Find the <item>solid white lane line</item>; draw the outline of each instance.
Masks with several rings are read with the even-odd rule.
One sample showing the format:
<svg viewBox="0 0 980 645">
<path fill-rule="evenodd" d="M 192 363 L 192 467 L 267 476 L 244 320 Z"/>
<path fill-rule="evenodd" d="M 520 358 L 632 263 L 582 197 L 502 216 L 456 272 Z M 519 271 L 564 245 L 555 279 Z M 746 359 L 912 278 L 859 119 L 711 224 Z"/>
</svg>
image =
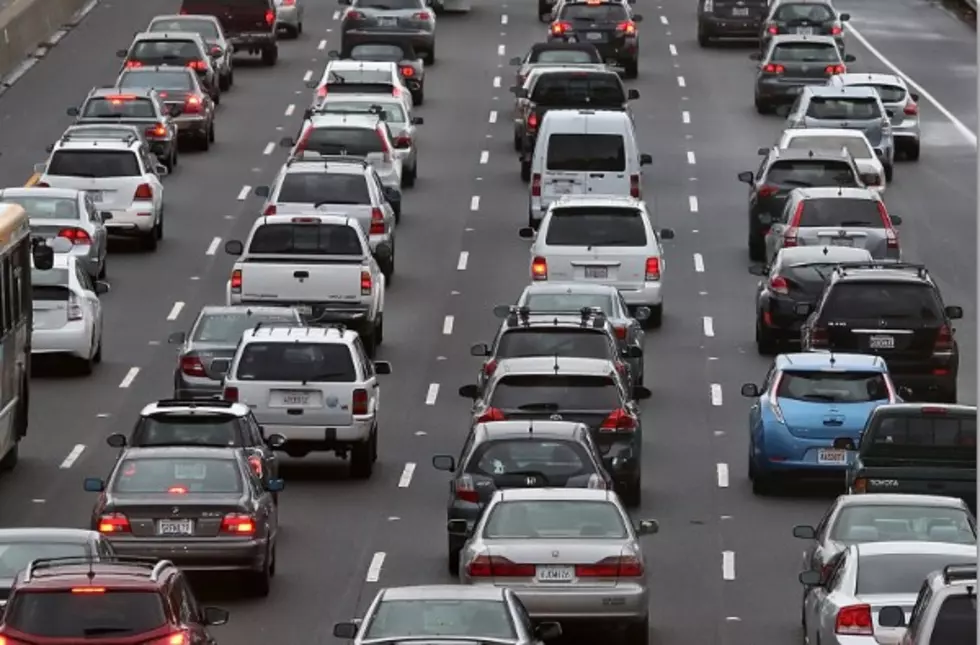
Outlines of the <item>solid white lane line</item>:
<svg viewBox="0 0 980 645">
<path fill-rule="evenodd" d="M 118 388 L 129 388 L 133 382 L 140 371 L 140 367 L 131 367 L 126 374 L 120 383 Z"/>
<path fill-rule="evenodd" d="M 496 88 L 500 88 L 501 86 L 501 77 L 496 75 L 493 79 L 493 87 Z"/>
<path fill-rule="evenodd" d="M 669 25 L 668 20 L 666 16 L 661 15 L 660 18 L 661 21 L 663 25 Z"/>
<path fill-rule="evenodd" d="M 440 387 L 438 383 L 431 383 L 428 388 L 425 400 L 425 404 L 429 406 L 435 405 L 438 395 Z"/>
<path fill-rule="evenodd" d="M 727 488 L 729 485 L 729 471 L 727 463 L 716 463 L 717 485 L 721 488 Z"/>
<path fill-rule="evenodd" d="M 376 552 L 373 556 L 368 568 L 366 578 L 366 582 L 378 582 L 386 555 L 386 552 Z"/>
<path fill-rule="evenodd" d="M 679 87 L 686 87 L 686 81 L 684 77 L 682 76 L 678 76 L 677 78 L 677 82 Z"/>
<path fill-rule="evenodd" d="M 313 71 L 311 70 L 307 70 L 304 74 L 303 79 L 304 83 L 308 82 L 312 79 L 313 75 Z"/>
<path fill-rule="evenodd" d="M 698 253 L 693 253 L 693 259 L 696 272 L 703 273 L 705 270 L 705 266 L 702 254 Z"/>
<path fill-rule="evenodd" d="M 485 150 L 481 152 L 479 162 L 481 164 L 486 164 L 488 163 L 489 155 L 489 151 Z"/>
<path fill-rule="evenodd" d="M 698 212 L 699 208 L 698 199 L 696 196 L 689 196 L 689 206 L 690 212 L 694 213 Z"/>
<path fill-rule="evenodd" d="M 691 120 L 689 111 L 682 111 L 682 122 L 686 124 L 690 124 Z"/>
<path fill-rule="evenodd" d="M 66 469 L 71 468 L 87 447 L 82 444 L 76 444 L 73 448 L 61 463 L 59 467 L 62 469 Z"/>
<path fill-rule="evenodd" d="M 673 44 L 669 44 L 669 49 L 671 56 L 677 56 L 678 52 L 675 45 Z"/>
<path fill-rule="evenodd" d="M 505 45 L 504 44 L 500 44 L 499 46 L 498 44 L 498 56 L 504 56 L 506 51 Z"/>
<path fill-rule="evenodd" d="M 237 195 L 237 201 L 244 201 L 247 197 L 251 191 L 251 186 L 247 185 L 244 185 Z"/>
<path fill-rule="evenodd" d="M 492 110 L 489 115 L 489 123 L 494 124 L 492 123 L 496 123 L 498 114 L 496 110 Z"/>
<path fill-rule="evenodd" d="M 295 104 L 289 104 L 286 109 L 285 112 L 285 116 L 289 117 L 293 115 L 296 107 Z"/>
<path fill-rule="evenodd" d="M 480 196 L 476 195 L 471 197 L 470 208 L 471 211 L 478 211 L 480 204 Z"/>
<path fill-rule="evenodd" d="M 696 157 L 694 152 L 692 151 L 687 151 L 687 161 L 689 165 L 695 165 L 696 163 Z"/>
<path fill-rule="evenodd" d="M 211 256 L 215 255 L 218 248 L 221 242 L 221 237 L 214 237 L 208 247 L 206 251 L 206 255 Z"/>
<path fill-rule="evenodd" d="M 501 17 L 501 24 L 503 25 L 507 25 L 508 23 L 508 18 L 507 14 L 503 14 Z"/>
<path fill-rule="evenodd" d="M 405 465 L 397 486 L 401 488 L 406 488 L 410 485 L 414 472 L 416 468 L 416 464 L 408 461 Z"/>
<path fill-rule="evenodd" d="M 185 303 L 181 301 L 176 301 L 172 308 L 167 316 L 167 321 L 173 321 L 177 319 L 185 305 Z"/>
<path fill-rule="evenodd" d="M 722 388 L 720 384 L 713 383 L 710 387 L 711 402 L 713 406 L 721 406 L 723 403 Z"/>
<path fill-rule="evenodd" d="M 703 329 L 705 337 L 714 337 L 715 333 L 714 334 L 713 319 L 709 316 L 705 316 L 703 319 Z"/>
<path fill-rule="evenodd" d="M 467 266 L 468 260 L 469 255 L 467 251 L 461 251 L 459 257 L 457 265 L 457 270 L 461 271 L 466 270 Z"/>
<path fill-rule="evenodd" d="M 272 154 L 276 146 L 274 142 L 268 142 L 264 148 L 262 154 L 267 156 Z"/>
<path fill-rule="evenodd" d="M 451 335 L 453 331 L 454 323 L 454 316 L 450 315 L 445 315 L 442 331 L 443 335 Z"/>
<path fill-rule="evenodd" d="M 732 551 L 722 551 L 722 567 L 723 579 L 729 581 L 735 579 L 735 553 Z"/>
</svg>

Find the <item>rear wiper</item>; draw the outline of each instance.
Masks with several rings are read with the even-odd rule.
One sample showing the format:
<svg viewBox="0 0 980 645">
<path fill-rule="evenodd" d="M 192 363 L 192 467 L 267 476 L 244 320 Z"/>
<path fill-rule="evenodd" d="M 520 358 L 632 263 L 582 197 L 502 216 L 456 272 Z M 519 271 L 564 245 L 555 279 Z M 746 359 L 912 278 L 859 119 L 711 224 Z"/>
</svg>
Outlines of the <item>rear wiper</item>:
<svg viewBox="0 0 980 645">
<path fill-rule="evenodd" d="M 804 399 L 813 400 L 823 401 L 828 402 L 835 402 L 838 400 L 836 396 L 824 394 L 807 394 L 803 396 Z"/>
<path fill-rule="evenodd" d="M 84 636 L 89 637 L 93 637 L 102 635 L 122 633 L 123 632 L 129 632 L 132 630 L 126 627 L 105 626 L 101 627 L 89 627 L 82 629 Z"/>
<path fill-rule="evenodd" d="M 74 173 L 70 175 L 67 176 L 70 176 L 84 178 L 95 178 L 98 176 L 92 173 Z"/>
<path fill-rule="evenodd" d="M 840 221 L 839 226 L 846 227 L 874 227 L 875 225 L 863 220 L 845 220 L 841 222 Z"/>
<path fill-rule="evenodd" d="M 781 182 L 782 183 L 795 186 L 804 187 L 811 187 L 814 185 L 810 182 L 796 179 L 786 179 Z"/>
<path fill-rule="evenodd" d="M 314 204 L 314 208 L 318 209 L 322 207 L 328 206 L 339 205 L 361 205 L 357 202 L 352 201 L 334 200 L 326 201 L 319 202 Z"/>
<path fill-rule="evenodd" d="M 633 241 L 620 238 L 615 238 L 607 240 L 603 240 L 599 242 L 593 242 L 588 245 L 587 250 L 591 250 L 593 247 L 600 246 L 611 246 L 628 245 L 634 242 Z"/>
<path fill-rule="evenodd" d="M 559 404 L 552 402 L 536 402 L 534 403 L 529 403 L 518 406 L 516 410 L 525 411 L 558 411 L 560 408 Z"/>
</svg>

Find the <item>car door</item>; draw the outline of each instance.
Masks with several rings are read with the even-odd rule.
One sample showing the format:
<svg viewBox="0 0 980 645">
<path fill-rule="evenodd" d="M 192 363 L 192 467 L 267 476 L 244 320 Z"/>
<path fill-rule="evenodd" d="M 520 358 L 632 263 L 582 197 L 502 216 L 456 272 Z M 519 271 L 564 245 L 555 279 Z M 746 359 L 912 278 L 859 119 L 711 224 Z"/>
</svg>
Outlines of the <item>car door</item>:
<svg viewBox="0 0 980 645">
<path fill-rule="evenodd" d="M 79 264 L 75 263 L 74 268 L 76 279 L 82 291 L 81 301 L 87 310 L 87 317 L 91 319 L 96 338 L 101 334 L 102 320 L 101 304 L 91 279 L 87 272 L 83 270 Z"/>
<path fill-rule="evenodd" d="M 275 453 L 269 446 L 265 439 L 262 429 L 257 422 L 253 414 L 249 412 L 248 416 L 243 419 L 245 445 L 260 458 L 263 466 L 263 476 L 265 480 L 278 477 L 278 465 Z"/>
<path fill-rule="evenodd" d="M 768 230 L 765 236 L 766 252 L 766 262 L 767 266 L 771 266 L 779 250 L 783 247 L 784 235 L 788 225 L 788 220 L 793 208 L 795 208 L 795 200 L 789 198 L 780 213 L 772 219 Z"/>
<path fill-rule="evenodd" d="M 823 618 L 827 612 L 828 597 L 832 591 L 839 583 L 843 572 L 846 554 L 842 552 L 835 557 L 832 569 L 822 585 L 811 587 L 804 599 L 804 608 L 803 612 L 807 642 L 812 644 L 823 642 L 818 635 L 824 632 L 825 627 Z M 833 635 L 834 630 L 832 624 L 830 634 Z"/>
<path fill-rule="evenodd" d="M 96 208 L 93 198 L 87 193 L 84 194 L 84 207 L 89 221 L 93 230 L 92 237 L 96 252 L 96 257 L 103 261 L 106 256 L 107 252 L 107 232 L 100 211 Z"/>
</svg>

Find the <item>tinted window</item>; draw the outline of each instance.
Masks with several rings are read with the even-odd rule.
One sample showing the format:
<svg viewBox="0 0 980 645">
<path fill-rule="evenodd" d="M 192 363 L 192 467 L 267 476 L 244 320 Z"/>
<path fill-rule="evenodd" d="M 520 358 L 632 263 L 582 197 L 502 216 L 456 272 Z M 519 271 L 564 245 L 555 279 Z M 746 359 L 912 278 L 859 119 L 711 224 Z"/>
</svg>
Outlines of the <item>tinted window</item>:
<svg viewBox="0 0 980 645">
<path fill-rule="evenodd" d="M 532 408 L 540 404 L 556 404 L 559 410 L 604 411 L 617 409 L 622 407 L 621 393 L 611 377 L 577 375 L 573 376 L 555 375 L 517 375 L 503 377 L 497 384 L 491 395 L 492 406 L 505 410 L 519 410 L 524 406 Z"/>
<path fill-rule="evenodd" d="M 82 116 L 88 118 L 136 118 L 145 119 L 156 118 L 157 114 L 152 102 L 149 98 L 131 97 L 123 97 L 121 98 L 94 98 L 87 101 L 82 112 Z"/>
<path fill-rule="evenodd" d="M 896 505 L 869 506 L 863 505 L 845 506 L 841 509 L 831 534 L 831 539 L 838 541 L 855 541 L 851 536 L 856 534 L 855 527 L 873 527 L 877 532 L 877 540 L 863 539 L 859 541 L 933 541 L 972 544 L 976 542 L 975 531 L 968 515 L 962 509 L 934 506 Z M 866 537 L 868 531 L 862 531 Z"/>
<path fill-rule="evenodd" d="M 374 105 L 379 105 L 383 110 L 385 114 L 386 122 L 399 124 L 405 123 L 407 119 L 403 108 L 400 103 L 389 101 L 375 103 L 371 103 L 363 101 L 353 101 L 349 102 L 340 100 L 328 100 L 321 105 L 319 111 L 323 113 L 340 112 L 362 112 L 366 114 L 370 112 Z"/>
<path fill-rule="evenodd" d="M 363 637 L 367 639 L 393 639 L 409 637 L 430 636 L 434 638 L 447 637 L 478 637 L 508 640 L 514 640 L 516 636 L 508 611 L 503 602 L 490 600 L 474 600 L 429 599 L 425 600 L 385 600 L 380 604 Z"/>
<path fill-rule="evenodd" d="M 943 319 L 942 309 L 933 289 L 927 285 L 915 283 L 885 282 L 880 283 L 868 282 L 839 282 L 833 288 L 824 305 L 824 317 L 850 319 L 904 319 L 930 321 L 939 321 Z"/>
<path fill-rule="evenodd" d="M 802 263 L 804 264 L 786 265 L 779 268 L 778 274 L 798 284 L 809 284 L 822 283 L 827 281 L 837 265 L 829 263 L 825 264 L 815 263 Z M 871 262 L 871 258 L 869 256 L 866 261 Z"/>
<path fill-rule="evenodd" d="M 803 159 L 799 160 L 778 160 L 770 168 L 766 177 L 766 183 L 781 184 L 789 184 L 795 187 L 858 187 L 857 178 L 854 171 L 850 165 L 843 161 L 812 159 Z"/>
<path fill-rule="evenodd" d="M 67 591 L 39 592 L 24 591 L 14 594 L 3 620 L 6 626 L 32 636 L 51 638 L 67 638 L 85 642 L 90 638 L 103 637 L 108 632 L 114 639 L 140 634 L 163 627 L 167 622 L 160 594 L 152 591 L 134 591 L 108 590 L 104 593 L 74 593 Z"/>
<path fill-rule="evenodd" d="M 161 90 L 170 90 L 189 91 L 194 89 L 190 74 L 183 71 L 126 71 L 120 76 L 117 85 L 122 89 L 141 88 L 153 88 Z"/>
<path fill-rule="evenodd" d="M 597 4 L 573 3 L 564 5 L 559 16 L 559 20 L 578 20 L 594 22 L 619 22 L 629 20 L 629 13 L 622 4 L 616 3 Z"/>
<path fill-rule="evenodd" d="M 879 209 L 879 202 L 869 199 L 861 199 L 838 197 L 829 198 L 809 199 L 804 201 L 804 207 L 799 223 L 800 227 L 855 227 L 880 228 L 884 226 L 883 217 Z"/>
<path fill-rule="evenodd" d="M 551 134 L 547 144 L 547 169 L 555 171 L 570 171 L 585 172 L 589 171 L 606 172 L 624 172 L 626 165 L 624 142 L 622 135 L 594 134 Z"/>
<path fill-rule="evenodd" d="M 90 553 L 88 545 L 80 541 L 75 543 L 67 542 L 44 542 L 36 539 L 23 542 L 8 541 L 0 542 L 0 578 L 12 578 L 25 569 L 31 561 L 41 558 L 84 557 Z"/>
<path fill-rule="evenodd" d="M 211 21 L 188 18 L 181 18 L 179 19 L 169 19 L 154 21 L 151 25 L 148 31 L 153 32 L 186 32 L 197 33 L 205 40 L 215 40 L 219 38 L 219 34 L 216 26 Z"/>
<path fill-rule="evenodd" d="M 353 382 L 357 380 L 355 368 L 349 347 L 342 344 L 312 343 L 275 343 L 253 342 L 245 346 L 237 367 L 236 379 L 248 381 L 297 381 L 320 382 Z"/>
<path fill-rule="evenodd" d="M 133 445 L 145 446 L 194 445 L 220 447 L 241 445 L 241 441 L 238 418 L 233 416 L 212 414 L 191 416 L 184 414 L 171 414 L 163 413 L 142 419 L 134 434 Z"/>
<path fill-rule="evenodd" d="M 311 172 L 289 172 L 284 177 L 276 201 L 283 203 L 322 204 L 351 204 L 370 205 L 370 197 L 364 175 L 358 174 Z"/>
<path fill-rule="evenodd" d="M 844 148 L 856 159 L 872 159 L 874 155 L 866 140 L 860 137 L 840 136 L 821 136 L 796 136 L 791 139 L 786 147 L 790 149 L 821 150 L 837 152 Z"/>
<path fill-rule="evenodd" d="M 620 107 L 627 101 L 621 81 L 615 74 L 590 72 L 553 72 L 542 74 L 536 82 L 529 98 L 538 105 L 547 106 L 561 106 L 565 108 L 577 106 L 602 107 L 603 106 Z"/>
<path fill-rule="evenodd" d="M 355 156 L 365 156 L 371 153 L 381 153 L 385 151 L 380 135 L 374 129 L 337 127 L 332 126 L 321 128 L 312 129 L 305 141 L 304 149 L 322 154 L 343 154 Z"/>
<path fill-rule="evenodd" d="M 45 271 L 33 269 L 31 273 L 31 277 L 32 285 L 36 287 L 51 286 L 67 286 L 69 279 L 69 273 L 67 269 L 53 268 Z"/>
<path fill-rule="evenodd" d="M 390 62 L 399 62 L 407 58 L 404 51 L 400 46 L 392 44 L 360 44 L 352 47 L 349 54 L 350 58 L 362 60 Z"/>
<path fill-rule="evenodd" d="M 362 8 L 369 8 L 378 9 L 383 11 L 400 10 L 421 9 L 425 7 L 420 0 L 356 0 L 354 6 Z"/>
<path fill-rule="evenodd" d="M 808 62 L 821 63 L 832 63 L 837 64 L 841 62 L 840 55 L 836 47 L 830 44 L 825 45 L 813 43 L 783 43 L 775 46 L 770 59 L 771 62 L 786 63 Z"/>
<path fill-rule="evenodd" d="M 70 298 L 72 294 L 70 290 L 65 286 L 46 286 L 32 285 L 32 301 L 37 302 L 67 302 Z"/>
<path fill-rule="evenodd" d="M 46 174 L 57 176 L 66 176 L 92 178 L 127 177 L 141 176 L 140 167 L 136 155 L 133 151 L 124 150 L 114 151 L 89 149 L 91 150 L 59 150 L 54 152 L 46 170 Z"/>
<path fill-rule="evenodd" d="M 231 459 L 189 458 L 144 458 L 140 459 L 125 459 L 118 468 L 110 489 L 116 493 L 166 493 L 178 495 L 183 494 L 227 494 L 240 493 L 242 489 L 241 473 L 237 462 Z"/>
<path fill-rule="evenodd" d="M 926 576 L 950 564 L 976 564 L 976 555 L 969 556 L 920 554 L 862 555 L 859 560 L 857 583 L 857 595 L 874 594 L 912 594 L 917 592 Z M 932 641 L 937 643 L 945 641 Z"/>
<path fill-rule="evenodd" d="M 883 103 L 896 103 L 904 101 L 907 93 L 905 89 L 901 87 L 891 85 L 853 84 L 848 87 L 870 87 L 875 89 L 878 93 Z"/>
<path fill-rule="evenodd" d="M 267 326 L 279 323 L 294 323 L 298 321 L 297 315 L 290 310 L 284 309 L 281 314 L 265 313 L 250 313 L 240 312 L 205 314 L 200 320 L 194 330 L 192 341 L 203 343 L 218 343 L 237 344 L 246 330 L 251 329 L 260 324 Z"/>
<path fill-rule="evenodd" d="M 812 97 L 807 107 L 806 116 L 811 118 L 823 120 L 868 120 L 881 118 L 878 102 L 870 98 L 848 98 Z"/>
<path fill-rule="evenodd" d="M 174 61 L 178 62 L 188 60 L 197 59 L 201 56 L 198 44 L 192 41 L 165 40 L 153 41 L 147 40 L 136 43 L 129 54 L 129 58 L 139 60 L 164 60 L 168 62 Z"/>
<path fill-rule="evenodd" d="M 523 473 L 527 472 L 540 473 L 546 477 L 565 478 L 580 474 L 594 472 L 592 461 L 583 447 L 578 443 L 571 441 L 528 440 L 523 438 L 518 440 L 496 441 L 485 443 L 477 449 L 467 466 L 466 472 L 488 476 L 505 475 L 509 473 Z"/>
<path fill-rule="evenodd" d="M 936 619 L 930 639 L 930 642 L 945 645 L 976 645 L 977 613 L 977 603 L 976 596 L 959 595 L 947 597 L 943 602 Z"/>
<path fill-rule="evenodd" d="M 572 64 L 576 63 L 587 64 L 591 64 L 597 62 L 595 56 L 587 51 L 567 49 L 565 50 L 546 50 L 539 52 L 536 57 L 532 57 L 529 62 L 542 64 L 547 63 Z"/>
<path fill-rule="evenodd" d="M 882 374 L 874 372 L 826 372 L 786 371 L 781 374 L 777 391 L 777 397 L 801 401 L 838 403 L 853 403 L 886 400 L 889 395 L 887 384 Z"/>
<path fill-rule="evenodd" d="M 358 70 L 353 69 L 349 70 L 331 71 L 328 75 L 327 84 L 390 84 L 392 80 L 392 75 L 390 71 L 386 70 Z"/>
<path fill-rule="evenodd" d="M 516 501 L 499 503 L 493 507 L 485 525 L 483 534 L 484 538 L 545 540 L 564 539 L 624 539 L 628 534 L 621 515 L 616 506 L 609 502 L 548 500 L 544 501 Z"/>
<path fill-rule="evenodd" d="M 602 294 L 552 293 L 536 293 L 528 296 L 523 304 L 536 312 L 558 312 L 577 311 L 584 307 L 598 308 L 608 315 L 613 312 L 612 300 L 610 296 Z"/>
<path fill-rule="evenodd" d="M 504 333 L 498 343 L 496 354 L 497 358 L 513 358 L 556 355 L 585 358 L 610 359 L 611 350 L 609 338 L 601 330 L 586 330 L 553 328 L 549 329 L 531 329 L 525 330 L 518 329 Z"/>
<path fill-rule="evenodd" d="M 873 444 L 899 448 L 928 447 L 947 448 L 974 447 L 976 443 L 976 418 L 966 418 L 954 416 L 945 417 L 941 415 L 919 416 L 896 416 L 883 416 L 872 433 L 871 440 Z"/>
<path fill-rule="evenodd" d="M 316 224 L 283 224 L 265 224 L 256 230 L 248 249 L 248 254 L 301 255 L 342 255 L 359 256 L 363 254 L 360 238 L 353 226 Z"/>
<path fill-rule="evenodd" d="M 546 244 L 556 246 L 594 246 L 645 247 L 648 243 L 644 220 L 640 211 L 633 208 L 555 208 L 547 228 Z"/>
<path fill-rule="evenodd" d="M 800 21 L 805 20 L 811 22 L 824 22 L 836 19 L 833 11 L 829 6 L 811 3 L 795 4 L 786 4 L 779 6 L 772 19 L 779 21 Z"/>
<path fill-rule="evenodd" d="M 27 213 L 31 221 L 56 219 L 61 220 L 79 220 L 79 215 L 76 199 L 70 198 L 39 196 L 28 196 L 9 196 L 2 199 L 2 203 L 16 203 L 23 207 Z"/>
</svg>

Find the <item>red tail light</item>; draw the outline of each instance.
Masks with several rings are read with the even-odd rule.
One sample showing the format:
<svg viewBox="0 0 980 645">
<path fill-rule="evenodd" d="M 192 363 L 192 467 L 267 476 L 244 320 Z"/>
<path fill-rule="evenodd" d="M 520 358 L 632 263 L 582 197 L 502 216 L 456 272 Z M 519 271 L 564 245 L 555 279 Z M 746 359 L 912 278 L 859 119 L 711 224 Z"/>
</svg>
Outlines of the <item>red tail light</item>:
<svg viewBox="0 0 980 645">
<path fill-rule="evenodd" d="M 778 187 L 771 185 L 762 185 L 758 190 L 758 196 L 764 198 L 769 197 L 775 195 L 779 191 Z"/>
<path fill-rule="evenodd" d="M 562 35 L 566 33 L 572 29 L 571 23 L 566 22 L 556 22 L 552 24 L 550 29 L 552 34 L 557 35 Z"/>
<path fill-rule="evenodd" d="M 377 135 L 381 144 L 383 154 L 384 154 L 386 163 L 389 159 L 392 151 L 386 136 L 380 126 L 377 131 Z"/>
<path fill-rule="evenodd" d="M 181 631 L 182 632 L 176 632 L 164 637 L 150 641 L 145 645 L 190 645 L 191 640 L 185 632 Z"/>
<path fill-rule="evenodd" d="M 943 325 L 938 332 L 934 346 L 934 352 L 948 352 L 953 350 L 953 335 L 950 329 L 947 325 Z"/>
<path fill-rule="evenodd" d="M 833 75 L 842 74 L 846 73 L 846 69 L 844 65 L 830 65 L 825 68 L 825 73 L 829 75 Z"/>
<path fill-rule="evenodd" d="M 384 235 L 386 231 L 386 227 L 382 210 L 379 208 L 373 208 L 371 214 L 371 222 L 369 230 L 369 235 Z"/>
<path fill-rule="evenodd" d="M 230 281 L 230 285 L 232 292 L 239 293 L 241 292 L 242 284 L 242 271 L 239 269 L 235 269 L 231 275 Z"/>
<path fill-rule="evenodd" d="M 642 577 L 644 573 L 644 567 L 638 559 L 632 556 L 621 557 L 612 556 L 590 565 L 575 565 L 575 577 L 597 577 L 606 578 L 629 577 Z"/>
<path fill-rule="evenodd" d="M 780 32 L 779 31 L 778 27 L 774 25 L 770 25 L 767 29 L 767 32 L 772 35 L 776 35 Z"/>
<path fill-rule="evenodd" d="M 480 555 L 467 565 L 467 572 L 470 577 L 535 577 L 536 567 L 530 564 L 517 564 L 506 558 L 498 556 L 488 556 Z"/>
<path fill-rule="evenodd" d="M 190 376 L 201 377 L 207 376 L 204 366 L 198 357 L 194 356 L 183 356 L 180 361 L 180 366 L 181 372 Z"/>
<path fill-rule="evenodd" d="M 405 67 L 400 68 L 400 72 L 403 77 L 409 78 L 413 77 L 415 74 L 414 68 L 405 66 Z"/>
<path fill-rule="evenodd" d="M 125 68 L 132 69 L 139 68 L 143 66 L 142 62 L 129 60 L 125 64 Z"/>
<path fill-rule="evenodd" d="M 927 406 L 919 409 L 922 414 L 933 415 L 946 415 L 948 411 L 946 408 L 938 407 L 931 407 Z"/>
<path fill-rule="evenodd" d="M 106 590 L 105 587 L 86 586 L 84 587 L 75 587 L 71 588 L 71 593 L 76 594 L 104 594 Z"/>
<path fill-rule="evenodd" d="M 915 102 L 910 102 L 903 108 L 903 113 L 910 116 L 917 115 L 919 112 L 918 106 Z"/>
<path fill-rule="evenodd" d="M 328 89 L 327 85 L 322 85 L 317 88 L 317 97 L 322 99 L 326 97 L 328 93 Z"/>
<path fill-rule="evenodd" d="M 276 16 L 274 11 L 270 9 L 266 11 L 264 16 L 266 24 L 270 26 L 274 24 Z"/>
<path fill-rule="evenodd" d="M 539 124 L 538 117 L 535 112 L 531 112 L 528 116 L 526 120 L 526 125 L 527 129 L 532 130 L 536 130 Z"/>
<path fill-rule="evenodd" d="M 223 392 L 223 400 L 230 402 L 239 402 L 239 391 L 237 387 L 226 387 Z"/>
<path fill-rule="evenodd" d="M 531 197 L 541 197 L 541 176 L 539 173 L 535 173 L 532 175 L 531 188 Z"/>
<path fill-rule="evenodd" d="M 249 456 L 248 461 L 249 465 L 253 472 L 260 478 L 263 476 L 263 466 L 262 461 L 259 457 L 255 456 Z"/>
<path fill-rule="evenodd" d="M 353 415 L 367 415 L 369 412 L 369 398 L 367 390 L 362 388 L 353 390 L 351 411 Z"/>
<path fill-rule="evenodd" d="M 144 183 L 139 185 L 136 190 L 134 194 L 134 200 L 149 201 L 153 200 L 153 194 L 152 187 L 148 184 Z"/>
<path fill-rule="evenodd" d="M 345 17 L 348 19 L 357 21 L 359 20 L 363 20 L 365 16 L 360 12 L 352 10 L 348 11 Z"/>
<path fill-rule="evenodd" d="M 541 257 L 535 257 L 532 262 L 531 269 L 531 276 L 533 280 L 537 281 L 548 280 L 548 271 L 546 258 Z"/>
<path fill-rule="evenodd" d="M 786 279 L 778 275 L 771 278 L 768 285 L 769 290 L 775 293 L 786 295 L 788 295 L 789 285 Z"/>
<path fill-rule="evenodd" d="M 304 129 L 295 147 L 295 152 L 298 153 L 304 151 L 311 136 L 313 128 L 307 125 Z M 322 86 L 322 96 L 326 96 L 326 86 Z M 320 94 L 319 89 L 317 94 Z"/>
<path fill-rule="evenodd" d="M 619 23 L 616 28 L 617 31 L 622 32 L 626 35 L 636 35 L 636 24 L 632 21 L 625 21 Z"/>
<path fill-rule="evenodd" d="M 841 34 L 843 30 L 841 26 L 837 25 L 836 25 L 831 28 L 831 35 L 832 35 L 836 36 Z"/>
<path fill-rule="evenodd" d="M 186 97 L 183 110 L 185 114 L 199 114 L 202 110 L 202 101 L 200 97 L 194 94 L 191 94 Z"/>
<path fill-rule="evenodd" d="M 774 64 L 770 63 L 763 67 L 763 72 L 767 74 L 781 74 L 785 72 L 784 66 L 778 64 Z"/>
<path fill-rule="evenodd" d="M 432 20 L 432 15 L 428 12 L 423 12 L 414 13 L 413 18 L 414 20 L 423 21 L 428 21 Z"/>
<path fill-rule="evenodd" d="M 207 70 L 208 66 L 206 62 L 202 60 L 195 60 L 187 63 L 188 67 L 196 71 L 202 72 Z"/>
<path fill-rule="evenodd" d="M 660 258 L 653 257 L 646 260 L 645 273 L 645 281 L 650 282 L 659 281 L 661 276 Z"/>
<path fill-rule="evenodd" d="M 58 237 L 66 239 L 72 242 L 73 245 L 91 245 L 92 241 L 89 235 L 85 230 L 78 228 L 67 228 L 60 231 L 59 230 Z"/>
<path fill-rule="evenodd" d="M 640 180 L 640 174 L 634 174 L 630 176 L 630 193 L 631 197 L 638 199 L 641 197 Z"/>
<path fill-rule="evenodd" d="M 829 343 L 829 336 L 826 328 L 822 327 L 813 327 L 810 332 L 810 344 L 812 348 L 821 348 L 826 347 Z"/>
<path fill-rule="evenodd" d="M 44 182 L 39 182 L 35 184 L 35 187 L 42 187 L 40 188 L 50 187 L 50 185 L 48 183 Z"/>
<path fill-rule="evenodd" d="M 887 244 L 888 248 L 896 249 L 899 248 L 899 240 L 897 232 L 894 227 L 892 221 L 884 203 L 879 201 L 877 204 L 878 211 L 882 221 L 882 224 L 886 232 Z"/>
<path fill-rule="evenodd" d="M 253 517 L 249 515 L 233 513 L 225 515 L 221 522 L 220 532 L 225 534 L 242 535 L 253 535 L 256 531 L 256 523 Z"/>
<path fill-rule="evenodd" d="M 628 331 L 626 326 L 615 326 L 614 328 L 616 337 L 621 340 L 625 340 L 627 337 L 627 331 Z"/>
<path fill-rule="evenodd" d="M 871 608 L 869 604 L 847 606 L 838 610 L 835 627 L 835 633 L 845 635 L 858 635 L 873 636 L 873 626 Z"/>
<path fill-rule="evenodd" d="M 806 203 L 801 201 L 797 206 L 784 232 L 783 247 L 794 247 L 798 245 L 798 233 L 802 214 Z"/>
<path fill-rule="evenodd" d="M 147 137 L 156 138 L 161 138 L 166 137 L 167 133 L 167 129 L 163 124 L 158 123 L 153 126 L 146 129 L 145 134 Z"/>
<path fill-rule="evenodd" d="M 361 294 L 365 296 L 371 295 L 373 286 L 373 280 L 370 272 L 366 270 L 361 270 L 360 280 Z"/>
<path fill-rule="evenodd" d="M 394 143 L 396 147 L 407 148 L 411 147 L 412 143 L 412 140 L 410 136 L 404 134 L 399 136 L 395 139 Z"/>
<path fill-rule="evenodd" d="M 181 486 L 170 486 L 167 491 L 168 494 L 175 494 L 180 495 L 188 493 L 188 488 Z"/>
<path fill-rule="evenodd" d="M 277 214 L 277 206 L 274 204 L 270 204 L 263 210 L 263 216 L 271 216 Z"/>
<path fill-rule="evenodd" d="M 283 6 L 295 6 L 296 0 L 283 0 L 282 2 Z"/>
<path fill-rule="evenodd" d="M 506 416 L 502 410 L 492 407 L 484 411 L 482 415 L 477 419 L 477 423 L 483 423 L 497 421 L 502 421 L 506 420 Z"/>
<path fill-rule="evenodd" d="M 455 497 L 459 500 L 475 504 L 479 502 L 479 495 L 476 489 L 473 481 L 471 475 L 462 475 L 455 483 L 454 487 Z"/>
<path fill-rule="evenodd" d="M 491 359 L 484 363 L 483 372 L 486 377 L 489 377 L 493 375 L 497 367 L 497 360 Z"/>
<path fill-rule="evenodd" d="M 105 534 L 110 534 L 131 533 L 131 528 L 127 517 L 120 513 L 105 514 L 101 516 L 98 523 L 98 532 Z"/>
<path fill-rule="evenodd" d="M 599 429 L 599 432 L 632 432 L 636 430 L 637 426 L 637 420 L 626 410 L 621 408 L 611 413 L 603 422 Z"/>
</svg>

